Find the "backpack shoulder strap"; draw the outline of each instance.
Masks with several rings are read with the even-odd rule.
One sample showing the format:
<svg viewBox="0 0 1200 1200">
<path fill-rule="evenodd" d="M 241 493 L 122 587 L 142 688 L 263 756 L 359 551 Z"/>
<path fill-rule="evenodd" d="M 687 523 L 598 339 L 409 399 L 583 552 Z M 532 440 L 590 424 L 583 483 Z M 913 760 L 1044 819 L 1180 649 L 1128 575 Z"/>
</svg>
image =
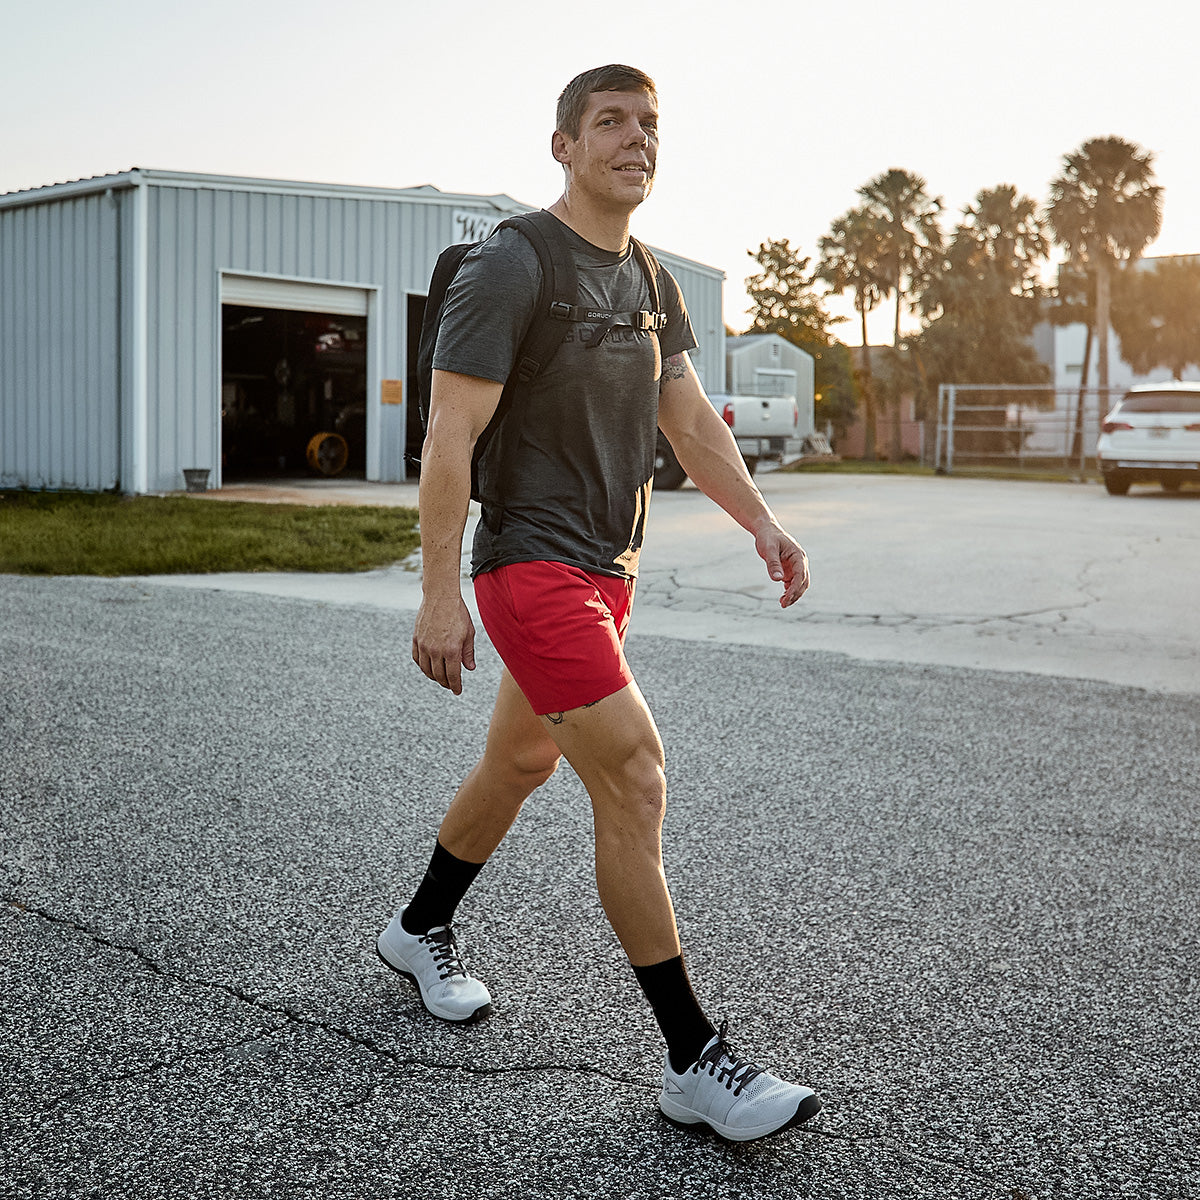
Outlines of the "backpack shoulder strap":
<svg viewBox="0 0 1200 1200">
<path fill-rule="evenodd" d="M 574 257 L 563 235 L 561 222 L 544 209 L 509 217 L 501 225 L 517 228 L 530 242 L 538 256 L 542 279 L 540 295 L 534 317 L 519 348 L 513 373 L 519 382 L 526 383 L 533 379 L 547 362 L 564 339 L 578 299 L 579 285 Z"/>
<path fill-rule="evenodd" d="M 594 326 L 593 333 L 585 345 L 592 347 L 600 345 L 614 326 L 625 325 L 642 332 L 658 332 L 665 328 L 668 317 L 661 307 L 659 281 L 661 268 L 655 257 L 643 243 L 631 236 L 632 253 L 646 281 L 650 295 L 651 308 L 632 312 L 612 312 L 595 310 L 574 304 L 555 304 L 551 315 L 564 320 L 588 323 Z"/>
<path fill-rule="evenodd" d="M 666 315 L 662 308 L 658 279 L 662 269 L 660 264 L 648 247 L 638 239 L 630 236 L 634 254 L 645 276 L 650 291 L 651 301 L 651 312 L 657 317 L 661 318 L 661 324 L 655 324 L 656 330 L 665 327 Z"/>
<path fill-rule="evenodd" d="M 638 330 L 658 332 L 666 326 L 666 314 L 662 311 L 658 279 L 662 268 L 652 252 L 636 238 L 631 238 L 633 253 L 647 282 L 651 299 L 650 309 L 632 313 L 599 313 L 580 306 L 578 276 L 573 253 L 563 233 L 562 223 L 545 209 L 508 218 L 503 224 L 519 228 L 535 247 L 541 265 L 543 285 L 538 311 L 522 345 L 517 359 L 516 374 L 521 383 L 530 381 L 549 360 L 565 336 L 567 324 L 576 322 L 599 323 L 590 345 L 598 344 L 614 323 L 627 324 Z"/>
</svg>

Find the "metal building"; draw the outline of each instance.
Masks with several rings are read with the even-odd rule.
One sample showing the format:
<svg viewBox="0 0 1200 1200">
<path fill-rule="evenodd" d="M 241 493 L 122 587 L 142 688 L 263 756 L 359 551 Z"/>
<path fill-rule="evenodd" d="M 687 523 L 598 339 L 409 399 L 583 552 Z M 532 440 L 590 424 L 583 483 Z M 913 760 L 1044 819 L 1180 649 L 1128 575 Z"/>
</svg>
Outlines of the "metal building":
<svg viewBox="0 0 1200 1200">
<path fill-rule="evenodd" d="M 803 438 L 814 432 L 814 361 L 811 355 L 777 334 L 744 334 L 727 340 L 725 345 L 727 390 L 734 394 L 754 396 L 795 396 L 799 411 L 798 437 Z"/>
<path fill-rule="evenodd" d="M 186 469 L 207 470 L 210 487 L 236 475 L 339 468 L 338 458 L 370 480 L 401 481 L 415 416 L 408 405 L 427 280 L 441 248 L 485 235 L 500 218 L 529 208 L 506 196 L 451 195 L 429 186 L 398 190 L 137 170 L 0 196 L 0 486 L 39 489 L 118 490 L 131 493 L 178 490 Z M 701 347 L 692 357 L 702 381 L 719 391 L 725 374 L 721 271 L 655 249 L 681 285 Z"/>
</svg>

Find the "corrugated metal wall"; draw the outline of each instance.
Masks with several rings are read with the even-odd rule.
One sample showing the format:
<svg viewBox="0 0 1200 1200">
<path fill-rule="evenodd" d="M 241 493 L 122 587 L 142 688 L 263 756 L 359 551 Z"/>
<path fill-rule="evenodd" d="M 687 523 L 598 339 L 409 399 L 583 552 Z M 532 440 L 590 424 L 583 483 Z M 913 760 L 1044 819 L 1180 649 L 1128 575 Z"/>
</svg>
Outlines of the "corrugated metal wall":
<svg viewBox="0 0 1200 1200">
<path fill-rule="evenodd" d="M 453 213 L 466 209 L 496 218 L 503 215 L 483 197 L 381 195 L 292 184 L 146 172 L 113 177 L 114 189 L 63 195 L 59 189 L 0 208 L 0 485 L 163 491 L 181 489 L 183 467 L 210 467 L 214 485 L 220 472 L 220 279 L 225 271 L 370 288 L 368 344 L 368 477 L 388 480 L 402 479 L 406 407 L 379 403 L 382 379 L 407 380 L 407 295 L 424 293 L 438 251 L 457 239 Z M 693 358 L 706 387 L 718 392 L 725 384 L 720 272 L 662 253 L 684 292 L 701 348 Z"/>
<path fill-rule="evenodd" d="M 685 298 L 698 346 L 692 357 L 693 364 L 702 383 L 709 392 L 719 393 L 725 391 L 725 329 L 722 308 L 723 273 L 716 269 L 702 266 L 655 248 L 655 253 L 676 279 Z"/>
<path fill-rule="evenodd" d="M 128 233 L 128 193 L 113 191 L 0 210 L 0 461 L 0 486 L 39 489 L 109 490 L 119 484 L 123 344 L 120 307 L 121 242 Z"/>
<path fill-rule="evenodd" d="M 452 240 L 452 205 L 350 197 L 277 193 L 201 185 L 155 184 L 149 191 L 149 484 L 152 489 L 178 488 L 183 466 L 212 466 L 219 464 L 219 284 L 221 271 L 242 272 L 321 281 L 377 289 L 368 331 L 368 417 L 372 449 L 368 475 L 385 480 L 403 479 L 405 408 L 379 404 L 379 380 L 406 378 L 406 293 L 424 293 L 436 254 Z"/>
</svg>

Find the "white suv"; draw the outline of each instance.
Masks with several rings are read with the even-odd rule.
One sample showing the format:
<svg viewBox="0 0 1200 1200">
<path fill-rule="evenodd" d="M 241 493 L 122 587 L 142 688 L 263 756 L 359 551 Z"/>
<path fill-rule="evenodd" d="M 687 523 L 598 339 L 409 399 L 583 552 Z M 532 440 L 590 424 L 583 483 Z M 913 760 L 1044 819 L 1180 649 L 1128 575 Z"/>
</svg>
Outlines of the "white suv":
<svg viewBox="0 0 1200 1200">
<path fill-rule="evenodd" d="M 1167 491 L 1176 491 L 1185 483 L 1200 483 L 1200 381 L 1136 385 L 1116 404 L 1103 421 L 1096 451 L 1106 490 L 1113 495 L 1125 495 L 1132 483 L 1141 481 L 1160 482 Z"/>
</svg>

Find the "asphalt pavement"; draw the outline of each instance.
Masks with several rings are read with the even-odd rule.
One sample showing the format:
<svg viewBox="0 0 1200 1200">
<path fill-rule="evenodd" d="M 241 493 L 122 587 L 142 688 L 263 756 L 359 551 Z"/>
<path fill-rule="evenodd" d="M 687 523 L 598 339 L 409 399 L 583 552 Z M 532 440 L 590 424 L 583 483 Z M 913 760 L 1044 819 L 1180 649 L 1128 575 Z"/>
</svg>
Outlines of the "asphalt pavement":
<svg viewBox="0 0 1200 1200">
<path fill-rule="evenodd" d="M 778 612 L 743 537 L 690 490 L 659 497 L 628 655 L 662 730 L 668 761 L 667 869 L 698 994 L 738 1049 L 821 1092 L 827 1109 L 815 1126 L 742 1147 L 669 1125 L 655 1114 L 659 1037 L 594 895 L 588 798 L 565 767 L 535 796 L 459 911 L 461 947 L 497 999 L 494 1017 L 467 1030 L 436 1023 L 373 954 L 374 936 L 420 877 L 447 797 L 477 754 L 500 665 L 487 643 L 460 699 L 421 678 L 408 657 L 416 574 L 403 566 L 365 576 L 125 580 L 0 578 L 0 894 L 0 1088 L 0 1197 L 540 1197 L 1187 1198 L 1200 1196 L 1200 851 L 1200 691 L 1194 593 L 1197 496 L 1108 498 L 1082 489 L 1016 484 L 1002 514 L 992 487 L 957 481 L 792 482 L 765 477 L 764 490 L 810 548 L 815 580 L 806 611 Z"/>
</svg>

